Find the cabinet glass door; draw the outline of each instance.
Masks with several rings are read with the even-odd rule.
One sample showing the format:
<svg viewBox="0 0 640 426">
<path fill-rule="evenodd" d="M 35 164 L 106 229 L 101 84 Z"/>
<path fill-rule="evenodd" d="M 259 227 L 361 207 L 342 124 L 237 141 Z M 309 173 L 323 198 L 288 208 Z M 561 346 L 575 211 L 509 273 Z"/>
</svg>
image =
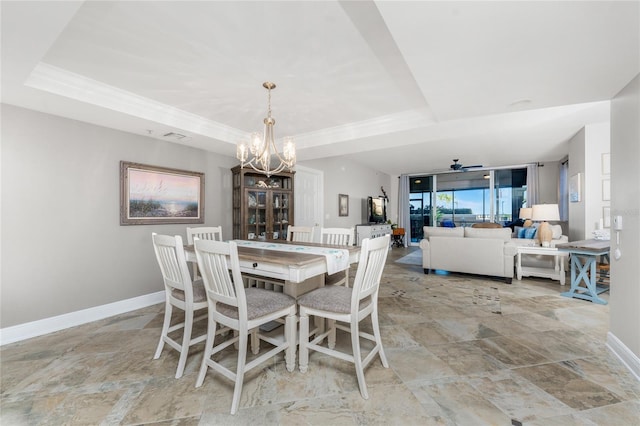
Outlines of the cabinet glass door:
<svg viewBox="0 0 640 426">
<path fill-rule="evenodd" d="M 273 233 L 271 237 L 274 239 L 279 239 L 286 240 L 287 226 L 290 221 L 289 194 L 282 192 L 275 191 L 272 193 L 273 215 Z"/>
<path fill-rule="evenodd" d="M 247 233 L 246 238 L 251 239 L 256 239 L 266 237 L 267 215 L 267 191 L 251 190 L 247 190 L 247 211 L 246 215 L 247 221 L 246 225 Z"/>
</svg>

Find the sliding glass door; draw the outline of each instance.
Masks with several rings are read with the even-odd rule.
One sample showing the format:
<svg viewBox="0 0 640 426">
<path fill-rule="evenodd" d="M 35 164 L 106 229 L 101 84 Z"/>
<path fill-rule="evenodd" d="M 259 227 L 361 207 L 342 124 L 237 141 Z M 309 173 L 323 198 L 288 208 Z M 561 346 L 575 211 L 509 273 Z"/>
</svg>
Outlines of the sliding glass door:
<svg viewBox="0 0 640 426">
<path fill-rule="evenodd" d="M 506 225 L 518 218 L 519 209 L 526 205 L 527 193 L 526 180 L 527 168 L 480 170 L 410 177 L 410 212 L 411 226 L 410 241 L 417 244 L 423 237 L 423 226 L 463 227 L 482 222 L 494 222 Z"/>
</svg>

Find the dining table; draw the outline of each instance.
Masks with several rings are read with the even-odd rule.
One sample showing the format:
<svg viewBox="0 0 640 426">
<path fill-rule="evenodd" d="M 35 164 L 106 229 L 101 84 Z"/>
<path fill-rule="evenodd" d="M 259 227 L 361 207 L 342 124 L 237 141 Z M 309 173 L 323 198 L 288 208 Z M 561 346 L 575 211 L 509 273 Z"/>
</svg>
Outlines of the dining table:
<svg viewBox="0 0 640 426">
<path fill-rule="evenodd" d="M 256 277 L 261 277 L 282 282 L 284 293 L 296 298 L 314 289 L 324 286 L 325 273 L 336 272 L 330 260 L 331 256 L 341 258 L 347 256 L 349 261 L 339 263 L 348 268 L 351 264 L 359 262 L 360 246 L 345 246 L 306 242 L 296 242 L 281 240 L 233 240 L 237 245 L 240 268 L 241 272 Z M 188 261 L 196 262 L 194 245 L 185 245 L 185 254 Z"/>
</svg>

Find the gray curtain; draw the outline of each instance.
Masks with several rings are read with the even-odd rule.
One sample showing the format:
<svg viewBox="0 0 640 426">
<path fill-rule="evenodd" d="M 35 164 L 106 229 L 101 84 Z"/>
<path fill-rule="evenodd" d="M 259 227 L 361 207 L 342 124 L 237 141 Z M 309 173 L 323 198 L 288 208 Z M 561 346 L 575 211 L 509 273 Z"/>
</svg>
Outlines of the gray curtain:
<svg viewBox="0 0 640 426">
<path fill-rule="evenodd" d="M 407 247 L 411 238 L 410 206 L 410 198 L 409 175 L 401 175 L 399 178 L 399 195 L 398 218 L 398 227 L 406 229 L 405 230 L 404 246 Z"/>
<path fill-rule="evenodd" d="M 527 207 L 531 207 L 535 204 L 538 204 L 539 197 L 538 192 L 538 167 L 537 163 L 533 164 L 529 164 L 527 167 Z"/>
</svg>

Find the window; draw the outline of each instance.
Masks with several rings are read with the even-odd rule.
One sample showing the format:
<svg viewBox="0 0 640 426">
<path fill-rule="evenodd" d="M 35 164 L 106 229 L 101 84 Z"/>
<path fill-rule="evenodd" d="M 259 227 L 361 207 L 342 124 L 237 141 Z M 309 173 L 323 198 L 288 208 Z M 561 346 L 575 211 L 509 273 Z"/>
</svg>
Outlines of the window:
<svg viewBox="0 0 640 426">
<path fill-rule="evenodd" d="M 422 176 L 410 178 L 410 196 L 411 242 L 419 242 L 423 237 L 423 226 L 469 226 L 481 222 L 495 222 L 506 225 L 518 218 L 520 208 L 526 205 L 527 188 L 526 184 L 527 168 L 482 170 Z M 493 176 L 494 187 L 490 188 L 491 176 Z"/>
</svg>

